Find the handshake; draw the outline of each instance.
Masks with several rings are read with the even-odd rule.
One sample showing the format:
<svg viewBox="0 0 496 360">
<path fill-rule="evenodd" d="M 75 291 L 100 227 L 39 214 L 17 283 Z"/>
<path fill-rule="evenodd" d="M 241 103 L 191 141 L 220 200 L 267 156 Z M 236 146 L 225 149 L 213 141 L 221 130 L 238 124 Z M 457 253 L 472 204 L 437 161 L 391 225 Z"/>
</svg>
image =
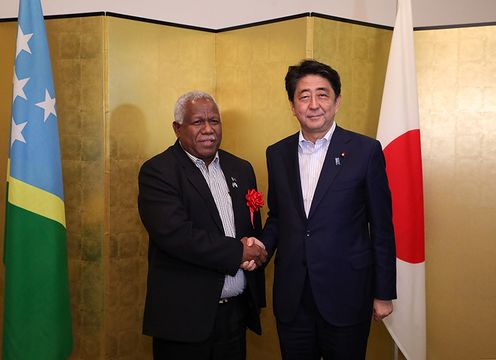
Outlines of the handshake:
<svg viewBox="0 0 496 360">
<path fill-rule="evenodd" d="M 243 245 L 243 254 L 241 263 L 240 268 L 247 271 L 252 271 L 259 267 L 266 262 L 267 258 L 267 252 L 263 243 L 257 239 L 253 237 L 242 237 L 241 241 Z"/>
</svg>

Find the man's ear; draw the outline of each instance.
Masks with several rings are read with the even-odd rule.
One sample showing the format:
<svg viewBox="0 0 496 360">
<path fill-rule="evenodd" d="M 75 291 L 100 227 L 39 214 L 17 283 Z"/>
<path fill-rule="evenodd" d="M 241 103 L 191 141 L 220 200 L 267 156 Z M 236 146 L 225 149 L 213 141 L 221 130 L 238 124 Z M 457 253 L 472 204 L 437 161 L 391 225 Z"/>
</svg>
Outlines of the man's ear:
<svg viewBox="0 0 496 360">
<path fill-rule="evenodd" d="M 335 103 L 335 109 L 336 107 L 335 113 L 337 113 L 340 108 L 342 99 L 341 95 L 340 95 L 336 98 Z"/>
<path fill-rule="evenodd" d="M 296 114 L 294 106 L 294 102 L 292 101 L 290 101 L 289 104 L 290 104 L 290 108 L 292 112 L 293 115 L 296 116 Z"/>
<path fill-rule="evenodd" d="M 174 121 L 173 120 L 172 125 L 173 129 L 176 135 L 177 138 L 179 135 L 179 130 L 181 126 L 182 125 L 178 123 Z"/>
</svg>

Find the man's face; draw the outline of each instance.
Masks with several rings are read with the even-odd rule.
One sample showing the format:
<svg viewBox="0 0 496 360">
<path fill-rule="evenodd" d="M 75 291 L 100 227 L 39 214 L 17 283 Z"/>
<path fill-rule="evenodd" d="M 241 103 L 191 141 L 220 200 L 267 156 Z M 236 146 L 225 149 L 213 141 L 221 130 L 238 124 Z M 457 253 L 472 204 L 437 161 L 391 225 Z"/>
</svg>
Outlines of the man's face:
<svg viewBox="0 0 496 360">
<path fill-rule="evenodd" d="M 304 137 L 308 140 L 314 142 L 324 136 L 333 124 L 335 115 L 339 109 L 341 97 L 336 98 L 335 94 L 328 80 L 318 75 L 307 75 L 298 80 L 295 91 L 293 102 L 290 103 L 292 111 L 299 121 Z"/>
<path fill-rule="evenodd" d="M 173 121 L 173 126 L 176 136 L 180 141 L 183 148 L 192 155 L 203 160 L 207 165 L 212 161 L 220 145 L 222 136 L 222 130 L 220 116 L 217 106 L 211 101 L 207 99 L 201 98 L 186 103 L 183 123 L 179 124 Z"/>
</svg>

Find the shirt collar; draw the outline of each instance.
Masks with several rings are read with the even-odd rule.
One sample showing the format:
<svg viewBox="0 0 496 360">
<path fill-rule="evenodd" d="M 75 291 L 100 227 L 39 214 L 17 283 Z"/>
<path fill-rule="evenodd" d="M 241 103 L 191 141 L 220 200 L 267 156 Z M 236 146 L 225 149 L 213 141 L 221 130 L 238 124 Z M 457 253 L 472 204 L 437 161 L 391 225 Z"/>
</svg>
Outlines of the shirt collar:
<svg viewBox="0 0 496 360">
<path fill-rule="evenodd" d="M 336 126 L 336 122 L 334 121 L 332 126 L 324 136 L 324 137 L 320 139 L 315 142 L 315 145 L 319 144 L 325 141 L 325 142 L 329 143 L 335 130 Z M 303 147 L 303 144 L 308 145 L 313 145 L 313 143 L 305 139 L 303 136 L 302 130 L 300 130 L 299 133 L 299 145 Z"/>
<path fill-rule="evenodd" d="M 192 160 L 195 165 L 199 166 L 206 165 L 204 161 L 202 159 L 198 158 L 191 154 L 183 148 L 180 142 L 179 143 L 182 148 L 190 159 Z M 217 151 L 214 158 L 211 163 L 218 163 L 219 161 L 219 156 L 218 151 Z"/>
</svg>

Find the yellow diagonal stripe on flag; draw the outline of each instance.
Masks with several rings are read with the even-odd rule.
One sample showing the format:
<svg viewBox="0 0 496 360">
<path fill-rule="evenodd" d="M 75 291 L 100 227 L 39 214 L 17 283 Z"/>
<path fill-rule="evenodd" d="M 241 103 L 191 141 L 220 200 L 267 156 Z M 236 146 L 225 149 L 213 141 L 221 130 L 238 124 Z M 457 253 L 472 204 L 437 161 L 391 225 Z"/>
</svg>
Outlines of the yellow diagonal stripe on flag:
<svg viewBox="0 0 496 360">
<path fill-rule="evenodd" d="M 58 197 L 48 192 L 21 181 L 10 176 L 8 176 L 8 202 L 16 206 L 40 215 L 58 222 L 66 227 L 65 217 L 64 202 Z"/>
</svg>

